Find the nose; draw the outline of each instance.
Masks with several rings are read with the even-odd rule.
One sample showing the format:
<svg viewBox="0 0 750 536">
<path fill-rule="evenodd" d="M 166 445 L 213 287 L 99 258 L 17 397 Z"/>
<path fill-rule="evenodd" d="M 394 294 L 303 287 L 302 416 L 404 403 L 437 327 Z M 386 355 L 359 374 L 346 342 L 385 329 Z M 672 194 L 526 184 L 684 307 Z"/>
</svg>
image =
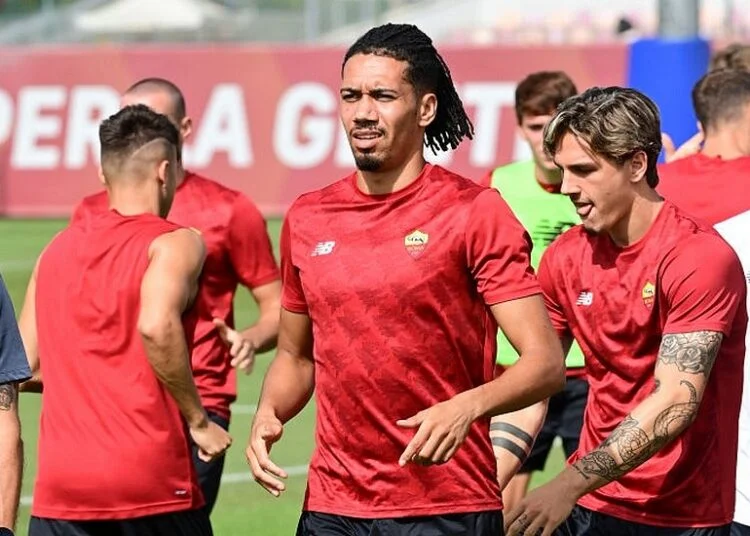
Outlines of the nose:
<svg viewBox="0 0 750 536">
<path fill-rule="evenodd" d="M 562 176 L 561 190 L 560 191 L 561 194 L 570 196 L 580 192 L 580 188 L 577 182 L 573 176 L 569 173 L 563 171 Z"/>
<path fill-rule="evenodd" d="M 355 111 L 354 120 L 357 122 L 377 122 L 377 112 L 373 100 L 367 95 L 363 95 L 361 99 L 358 100 Z"/>
</svg>

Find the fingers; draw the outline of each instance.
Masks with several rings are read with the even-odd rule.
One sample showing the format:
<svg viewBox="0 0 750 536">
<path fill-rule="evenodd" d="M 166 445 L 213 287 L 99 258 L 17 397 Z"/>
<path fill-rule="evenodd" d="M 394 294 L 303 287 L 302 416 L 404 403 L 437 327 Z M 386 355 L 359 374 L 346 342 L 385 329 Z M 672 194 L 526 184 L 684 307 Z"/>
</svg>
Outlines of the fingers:
<svg viewBox="0 0 750 536">
<path fill-rule="evenodd" d="M 213 460 L 215 456 L 214 456 L 199 448 L 198 451 L 198 458 L 202 461 L 206 463 L 208 463 Z"/>
<path fill-rule="evenodd" d="M 268 455 L 268 449 L 266 441 L 260 436 L 252 441 L 246 452 L 246 457 L 252 473 L 256 481 L 265 489 L 277 498 L 285 489 L 285 484 L 278 478 L 287 478 L 288 474 L 271 461 Z"/>
<path fill-rule="evenodd" d="M 397 421 L 396 424 L 401 427 L 410 428 L 415 428 L 421 425 L 424 420 L 426 412 L 422 411 L 407 419 L 402 419 Z"/>
<path fill-rule="evenodd" d="M 402 468 L 409 462 L 413 460 L 426 441 L 428 434 L 424 428 L 420 426 L 416 433 L 403 452 L 399 460 L 399 464 Z"/>
</svg>

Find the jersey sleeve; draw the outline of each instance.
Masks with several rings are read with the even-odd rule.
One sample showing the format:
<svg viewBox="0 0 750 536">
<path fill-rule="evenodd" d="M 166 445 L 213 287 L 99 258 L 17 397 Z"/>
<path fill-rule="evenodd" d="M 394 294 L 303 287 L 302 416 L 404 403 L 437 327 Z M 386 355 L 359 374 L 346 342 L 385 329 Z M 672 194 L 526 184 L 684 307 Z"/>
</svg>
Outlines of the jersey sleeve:
<svg viewBox="0 0 750 536">
<path fill-rule="evenodd" d="M 298 267 L 294 264 L 292 252 L 291 234 L 289 215 L 283 222 L 280 241 L 281 259 L 282 295 L 281 299 L 282 307 L 287 310 L 296 313 L 305 314 L 308 312 L 308 308 L 301 281 Z"/>
<path fill-rule="evenodd" d="M 256 206 L 245 196 L 239 193 L 234 202 L 228 228 L 229 243 L 227 248 L 233 268 L 240 282 L 245 286 L 251 289 L 278 280 L 280 276 L 278 266 L 276 261 L 264 218 Z"/>
<path fill-rule="evenodd" d="M 507 204 L 496 190 L 488 189 L 478 195 L 473 202 L 466 232 L 467 261 L 469 269 L 486 304 L 491 305 L 539 293 L 540 288 L 530 262 L 530 256 L 532 245 L 529 235 L 513 214 Z"/>
<path fill-rule="evenodd" d="M 740 261 L 730 246 L 717 235 L 709 234 L 699 234 L 681 243 L 668 254 L 662 264 L 660 277 L 661 293 L 667 303 L 667 317 L 663 333 L 686 333 L 698 331 L 714 331 L 729 335 L 737 310 L 745 304 L 746 285 Z"/>
<path fill-rule="evenodd" d="M 558 334 L 562 337 L 570 335 L 570 330 L 559 296 L 560 294 L 557 288 L 558 275 L 555 270 L 555 263 L 554 259 L 556 248 L 554 244 L 547 248 L 541 258 L 538 271 L 538 278 L 542 291 L 545 305 L 552 324 Z"/>
<path fill-rule="evenodd" d="M 23 381 L 31 378 L 31 373 L 16 321 L 14 309 L 3 280 L 0 277 L 0 384 Z"/>
</svg>

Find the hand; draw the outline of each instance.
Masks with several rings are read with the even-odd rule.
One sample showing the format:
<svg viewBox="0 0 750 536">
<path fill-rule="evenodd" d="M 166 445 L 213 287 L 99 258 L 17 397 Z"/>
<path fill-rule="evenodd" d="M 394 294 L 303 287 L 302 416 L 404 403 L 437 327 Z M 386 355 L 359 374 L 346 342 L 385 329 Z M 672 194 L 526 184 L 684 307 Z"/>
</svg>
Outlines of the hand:
<svg viewBox="0 0 750 536">
<path fill-rule="evenodd" d="M 577 503 L 577 494 L 565 488 L 557 478 L 544 485 L 529 492 L 523 500 L 505 515 L 505 536 L 551 536 L 557 527 L 565 521 Z"/>
<path fill-rule="evenodd" d="M 466 438 L 471 425 L 475 419 L 471 414 L 468 408 L 457 398 L 436 404 L 427 410 L 421 411 L 409 419 L 397 421 L 397 425 L 406 428 L 418 428 L 417 432 L 407 446 L 400 458 L 399 465 L 403 467 L 410 461 L 423 465 L 440 464 L 449 461 Z"/>
<path fill-rule="evenodd" d="M 243 337 L 241 333 L 227 326 L 223 320 L 218 318 L 214 318 L 213 322 L 219 332 L 220 337 L 230 348 L 230 354 L 232 358 L 231 365 L 241 370 L 247 374 L 252 372 L 255 360 L 255 347 L 251 341 Z"/>
<path fill-rule="evenodd" d="M 283 425 L 279 419 L 272 415 L 266 415 L 256 414 L 252 425 L 249 445 L 246 451 L 247 461 L 256 482 L 277 498 L 285 489 L 285 485 L 280 479 L 287 479 L 287 473 L 271 461 L 269 455 L 272 445 L 280 439 L 283 433 Z"/>
<path fill-rule="evenodd" d="M 206 420 L 207 424 L 190 428 L 190 433 L 193 440 L 198 447 L 198 455 L 201 460 L 208 462 L 224 453 L 232 445 L 232 439 L 228 432 L 212 421 Z"/>
<path fill-rule="evenodd" d="M 698 153 L 700 150 L 704 139 L 703 132 L 701 130 L 681 145 L 679 148 L 675 148 L 675 144 L 669 135 L 665 133 L 662 133 L 662 141 L 665 153 L 665 160 L 667 163 L 672 162 L 691 155 Z"/>
</svg>

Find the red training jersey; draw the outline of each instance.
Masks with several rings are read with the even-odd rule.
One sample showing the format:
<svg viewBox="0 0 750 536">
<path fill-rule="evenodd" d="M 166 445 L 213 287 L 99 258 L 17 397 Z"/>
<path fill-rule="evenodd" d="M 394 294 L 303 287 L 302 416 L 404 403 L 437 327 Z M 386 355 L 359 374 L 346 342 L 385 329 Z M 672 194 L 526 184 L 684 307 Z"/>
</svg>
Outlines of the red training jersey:
<svg viewBox="0 0 750 536">
<path fill-rule="evenodd" d="M 193 466 L 188 432 L 177 405 L 156 376 L 146 356 L 137 326 L 140 309 L 141 283 L 149 262 L 148 249 L 154 239 L 179 227 L 153 215 L 125 217 L 112 210 L 96 216 L 87 225 L 73 224 L 56 236 L 44 252 L 39 263 L 36 282 L 36 313 L 39 353 L 43 365 L 44 387 L 40 424 L 38 467 L 32 514 L 37 517 L 76 520 L 104 520 L 127 519 L 198 508 L 204 504 Z M 188 341 L 195 322 L 194 313 L 188 313 L 184 320 Z"/>
<path fill-rule="evenodd" d="M 283 308 L 310 316 L 313 327 L 317 413 L 316 444 L 310 467 L 304 510 L 362 518 L 382 518 L 476 512 L 501 509 L 493 451 L 489 437 L 489 418 L 474 422 L 464 444 L 447 464 L 427 467 L 410 464 L 401 469 L 397 461 L 416 430 L 399 428 L 396 422 L 493 379 L 497 326 L 486 306 L 541 292 L 529 262 L 530 238 L 498 193 L 436 166 L 426 165 L 419 177 L 406 188 L 388 195 L 367 195 L 356 186 L 356 174 L 298 199 L 288 213 L 282 233 Z"/>
<path fill-rule="evenodd" d="M 209 411 L 228 419 L 230 415 L 230 404 L 236 400 L 236 372 L 232 366 L 228 347 L 221 339 L 213 323 L 213 317 L 224 319 L 228 326 L 234 326 L 233 300 L 239 282 L 250 289 L 278 280 L 280 276 L 263 217 L 253 203 L 245 196 L 216 182 L 189 172 L 178 187 L 168 219 L 182 226 L 195 228 L 201 232 L 207 251 L 199 293 L 201 302 L 205 307 L 197 325 L 192 360 L 194 376 L 204 407 Z M 72 222 L 85 220 L 108 209 L 108 199 L 105 191 L 84 199 L 74 212 Z"/>
<path fill-rule="evenodd" d="M 625 248 L 616 247 L 608 235 L 588 234 L 581 225 L 566 232 L 547 249 L 540 264 L 539 277 L 552 322 L 561 335 L 572 333 L 584 352 L 590 387 L 578 452 L 571 457 L 570 464 L 596 448 L 637 405 L 654 391 L 654 368 L 663 334 L 708 330 L 722 332 L 724 337 L 695 421 L 681 435 L 640 466 L 614 482 L 580 498 L 580 506 L 629 521 L 664 527 L 707 527 L 728 524 L 733 516 L 737 436 L 747 318 L 745 281 L 740 263 L 732 248 L 712 229 L 666 201 L 644 238 Z"/>
</svg>

